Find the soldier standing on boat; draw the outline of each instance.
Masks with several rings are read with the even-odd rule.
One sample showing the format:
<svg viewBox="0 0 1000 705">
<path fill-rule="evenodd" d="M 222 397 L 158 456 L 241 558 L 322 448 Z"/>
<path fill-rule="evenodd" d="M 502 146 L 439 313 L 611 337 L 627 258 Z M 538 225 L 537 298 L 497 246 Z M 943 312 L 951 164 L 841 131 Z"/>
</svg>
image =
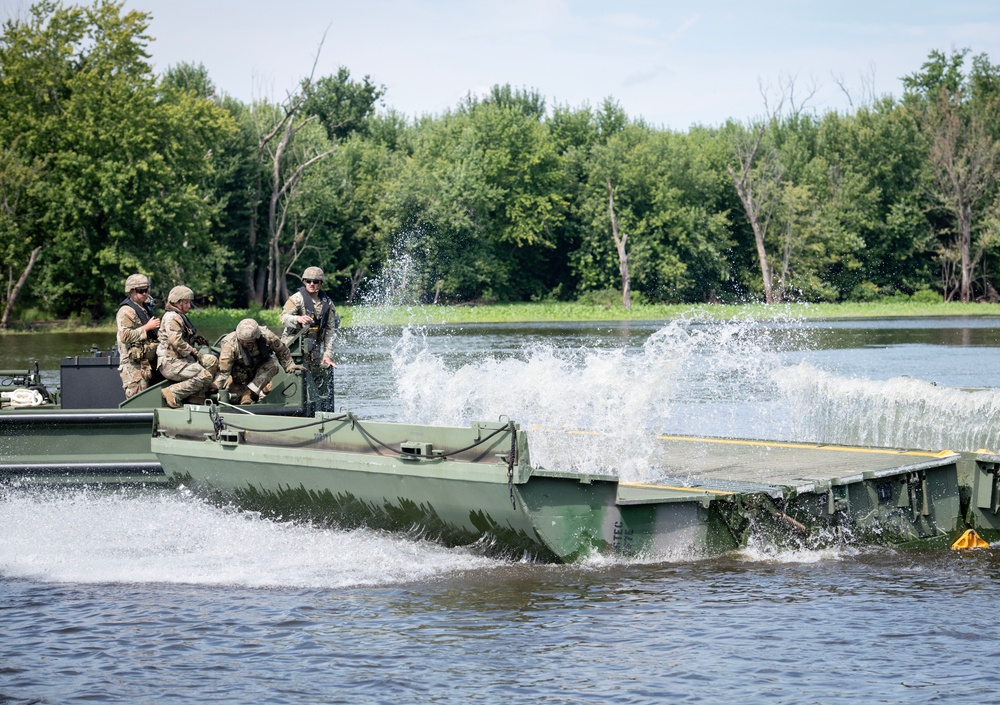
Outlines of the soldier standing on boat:
<svg viewBox="0 0 1000 705">
<path fill-rule="evenodd" d="M 314 372 L 322 367 L 336 367 L 333 361 L 333 351 L 336 322 L 336 312 L 332 300 L 321 288 L 326 276 L 320 267 L 307 267 L 303 273 L 302 280 L 304 285 L 285 302 L 280 318 L 283 328 L 282 341 L 291 348 L 296 337 L 301 336 L 305 349 L 303 360 L 307 369 Z"/>
<path fill-rule="evenodd" d="M 248 318 L 240 321 L 235 331 L 226 335 L 221 342 L 219 361 L 219 370 L 215 378 L 215 385 L 220 389 L 228 390 L 231 400 L 238 404 L 252 404 L 271 391 L 271 382 L 281 366 L 288 373 L 306 368 L 294 363 L 288 347 L 269 329 L 260 327 L 255 320 Z"/>
<path fill-rule="evenodd" d="M 218 366 L 218 358 L 213 355 L 200 353 L 196 346 L 207 343 L 197 332 L 187 316 L 193 302 L 193 291 L 185 286 L 175 286 L 169 293 L 165 312 L 159 329 L 157 354 L 159 371 L 167 379 L 177 383 L 162 389 L 161 393 L 169 407 L 178 409 L 189 396 L 194 401 L 204 401 L 204 395 L 211 389 Z"/>
<path fill-rule="evenodd" d="M 119 370 L 126 398 L 130 398 L 148 388 L 153 377 L 156 360 L 157 341 L 154 332 L 160 327 L 160 321 L 154 314 L 151 297 L 149 293 L 150 284 L 148 276 L 137 273 L 130 275 L 126 280 L 124 288 L 129 297 L 122 301 L 116 316 L 117 328 L 117 342 L 120 359 Z"/>
</svg>

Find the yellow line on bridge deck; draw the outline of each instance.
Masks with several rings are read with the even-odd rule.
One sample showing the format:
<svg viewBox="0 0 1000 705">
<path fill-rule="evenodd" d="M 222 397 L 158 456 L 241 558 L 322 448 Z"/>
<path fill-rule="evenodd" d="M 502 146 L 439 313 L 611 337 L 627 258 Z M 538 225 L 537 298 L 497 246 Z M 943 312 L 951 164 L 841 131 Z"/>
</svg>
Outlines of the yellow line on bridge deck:
<svg viewBox="0 0 1000 705">
<path fill-rule="evenodd" d="M 930 451 L 907 451 L 903 450 L 816 444 L 736 439 L 728 439 L 705 437 L 658 435 L 656 439 L 663 440 L 751 446 L 758 447 L 772 447 L 859 453 L 900 455 L 939 458 L 955 454 L 952 450 L 944 450 L 936 452 Z"/>
<path fill-rule="evenodd" d="M 937 451 L 884 449 L 855 446 L 833 445 L 810 443 L 795 443 L 791 442 L 725 438 L 670 435 L 656 435 L 657 440 L 738 445 L 756 447 L 771 447 L 873 454 L 901 455 L 923 457 L 941 458 L 956 454 L 954 451 L 946 450 Z M 595 436 L 608 435 L 607 432 L 573 429 L 547 429 L 537 426 L 527 430 L 540 431 L 551 433 L 564 433 L 570 435 L 586 435 Z"/>
<path fill-rule="evenodd" d="M 643 488 L 649 489 L 666 490 L 704 494 L 731 495 L 735 492 L 724 490 L 717 490 L 702 488 L 659 485 L 641 483 L 619 482 L 619 486 Z"/>
</svg>

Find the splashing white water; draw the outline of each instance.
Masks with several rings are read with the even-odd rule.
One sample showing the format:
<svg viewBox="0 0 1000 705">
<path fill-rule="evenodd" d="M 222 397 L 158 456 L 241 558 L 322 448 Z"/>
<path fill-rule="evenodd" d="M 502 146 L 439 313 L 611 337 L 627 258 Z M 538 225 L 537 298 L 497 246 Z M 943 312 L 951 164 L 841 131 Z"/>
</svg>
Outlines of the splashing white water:
<svg viewBox="0 0 1000 705">
<path fill-rule="evenodd" d="M 779 326 L 750 320 L 720 323 L 687 317 L 666 324 L 638 346 L 561 348 L 551 344 L 531 343 L 505 354 L 489 354 L 455 364 L 430 351 L 424 330 L 405 328 L 391 352 L 396 407 L 401 409 L 401 420 L 410 423 L 464 425 L 474 420 L 514 419 L 531 432 L 532 464 L 555 470 L 616 473 L 632 481 L 650 481 L 663 461 L 656 435 L 673 433 L 938 450 L 1000 449 L 1000 390 L 964 391 L 910 378 L 879 380 L 839 376 L 806 362 L 790 362 L 787 352 L 809 350 L 809 329 L 792 321 Z"/>
<path fill-rule="evenodd" d="M 450 550 L 432 543 L 365 530 L 341 531 L 261 519 L 258 515 L 213 507 L 182 492 L 133 493 L 78 490 L 36 491 L 21 489 L 0 491 L 0 575 L 52 582 L 97 583 L 179 583 L 217 586 L 330 588 L 427 580 L 461 571 L 487 568 L 503 564 L 458 549 Z"/>
<path fill-rule="evenodd" d="M 984 448 L 1000 450 L 1000 391 L 993 389 L 970 391 L 940 386 L 921 380 L 902 377 L 882 381 L 838 376 L 804 363 L 782 369 L 774 378 L 787 404 L 797 410 L 793 431 L 799 439 L 808 441 L 872 446 L 970 451 Z"/>
<path fill-rule="evenodd" d="M 656 435 L 689 425 L 694 415 L 702 426 L 724 426 L 729 419 L 743 420 L 746 405 L 775 396 L 772 372 L 780 363 L 774 329 L 748 321 L 720 323 L 682 317 L 663 326 L 637 347 L 588 347 L 569 349 L 534 342 L 506 356 L 488 355 L 453 368 L 428 349 L 427 336 L 419 329 L 405 329 L 391 354 L 397 406 L 402 410 L 401 420 L 408 423 L 463 425 L 473 421 L 510 417 L 531 431 L 533 463 L 554 470 L 615 473 L 640 482 L 656 475 L 660 449 Z"/>
</svg>

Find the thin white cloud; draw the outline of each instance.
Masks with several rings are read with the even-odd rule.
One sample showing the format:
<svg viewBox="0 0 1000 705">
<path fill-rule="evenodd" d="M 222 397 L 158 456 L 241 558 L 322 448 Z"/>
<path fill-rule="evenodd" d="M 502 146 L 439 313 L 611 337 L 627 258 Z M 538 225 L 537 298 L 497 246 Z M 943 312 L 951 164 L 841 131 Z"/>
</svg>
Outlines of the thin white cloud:
<svg viewBox="0 0 1000 705">
<path fill-rule="evenodd" d="M 700 21 L 700 15 L 696 15 L 686 20 L 680 27 L 679 27 L 671 33 L 670 38 L 673 39 L 680 37 L 686 33 Z"/>
</svg>

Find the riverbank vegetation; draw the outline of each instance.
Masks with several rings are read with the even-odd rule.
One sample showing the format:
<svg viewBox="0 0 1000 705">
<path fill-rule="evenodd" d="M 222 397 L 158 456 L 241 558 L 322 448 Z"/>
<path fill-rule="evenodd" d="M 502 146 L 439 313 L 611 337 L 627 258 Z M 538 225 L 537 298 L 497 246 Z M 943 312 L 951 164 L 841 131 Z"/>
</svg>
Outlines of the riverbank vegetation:
<svg viewBox="0 0 1000 705">
<path fill-rule="evenodd" d="M 409 325 L 452 325 L 640 321 L 667 321 L 685 317 L 708 321 L 744 320 L 831 320 L 909 318 L 1000 318 L 1000 304 L 948 302 L 921 302 L 899 296 L 894 299 L 876 302 L 755 304 L 638 304 L 627 310 L 622 307 L 565 302 L 531 303 L 501 303 L 486 305 L 441 305 L 425 304 L 340 307 L 338 311 L 342 327 Z M 277 331 L 281 330 L 278 309 L 229 309 L 210 307 L 191 311 L 191 319 L 198 328 L 212 331 L 233 330 L 241 319 L 251 317 Z M 99 331 L 112 332 L 116 329 L 113 320 L 91 321 L 73 319 L 15 325 L 7 334 L 42 332 Z"/>
<path fill-rule="evenodd" d="M 390 301 L 403 319 L 415 310 L 434 322 L 664 318 L 697 305 L 709 315 L 762 310 L 731 307 L 748 302 L 839 304 L 838 311 L 898 310 L 916 302 L 934 312 L 947 301 L 998 301 L 995 284 L 1000 257 L 1000 66 L 969 50 L 929 51 L 927 61 L 904 79 L 904 96 L 857 94 L 850 112 L 819 112 L 792 97 L 805 93 L 788 80 L 765 99 L 760 117 L 677 131 L 648 124 L 609 97 L 594 105 L 550 105 L 534 90 L 497 86 L 434 115 L 411 118 L 392 110 L 390 92 L 371 77 L 353 78 L 345 67 L 330 76 L 305 76 L 283 102 L 235 100 L 198 65 L 179 64 L 155 76 L 148 61 L 148 15 L 99 0 L 89 7 L 43 2 L 4 23 L 0 41 L 0 255 L 4 277 L 0 325 L 64 318 L 79 327 L 107 320 L 123 297 L 122 283 L 129 272 L 147 272 L 160 299 L 178 282 L 193 287 L 204 309 L 252 309 L 269 322 L 306 266 L 319 265 L 329 274 L 328 289 L 338 302 Z"/>
</svg>

